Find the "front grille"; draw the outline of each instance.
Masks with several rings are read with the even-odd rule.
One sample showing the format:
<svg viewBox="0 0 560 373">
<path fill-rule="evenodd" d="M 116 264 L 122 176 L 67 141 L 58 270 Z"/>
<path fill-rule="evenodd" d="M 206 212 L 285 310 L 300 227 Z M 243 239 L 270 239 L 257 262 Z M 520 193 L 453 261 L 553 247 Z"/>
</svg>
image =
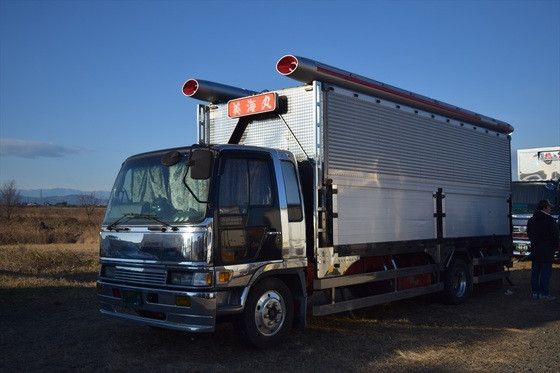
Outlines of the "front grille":
<svg viewBox="0 0 560 373">
<path fill-rule="evenodd" d="M 164 270 L 151 269 L 130 267 L 125 267 L 117 266 L 115 273 L 115 279 L 123 282 L 132 283 L 146 284 L 157 285 L 166 285 L 166 271 Z"/>
</svg>

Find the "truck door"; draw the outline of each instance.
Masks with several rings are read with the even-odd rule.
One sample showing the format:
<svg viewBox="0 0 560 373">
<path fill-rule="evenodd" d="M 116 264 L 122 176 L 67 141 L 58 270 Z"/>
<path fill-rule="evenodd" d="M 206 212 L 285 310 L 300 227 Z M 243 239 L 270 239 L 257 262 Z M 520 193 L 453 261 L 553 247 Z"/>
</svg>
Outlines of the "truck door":
<svg viewBox="0 0 560 373">
<path fill-rule="evenodd" d="M 217 261 L 221 264 L 226 265 L 268 260 L 281 259 L 281 231 L 280 214 L 274 170 L 272 159 L 269 154 L 241 151 L 224 151 L 220 159 L 217 215 L 218 227 L 218 250 Z"/>
</svg>

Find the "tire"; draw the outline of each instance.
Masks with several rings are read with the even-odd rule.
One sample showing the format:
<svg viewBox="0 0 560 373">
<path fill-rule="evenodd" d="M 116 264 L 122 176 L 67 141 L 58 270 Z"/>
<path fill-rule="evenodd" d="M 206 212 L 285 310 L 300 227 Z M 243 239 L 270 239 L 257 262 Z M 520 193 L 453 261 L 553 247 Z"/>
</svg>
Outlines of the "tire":
<svg viewBox="0 0 560 373">
<path fill-rule="evenodd" d="M 293 297 L 287 286 L 281 281 L 273 277 L 269 277 L 257 284 L 251 291 L 248 297 L 243 317 L 244 334 L 249 343 L 255 347 L 260 349 L 264 349 L 276 346 L 288 336 L 292 326 L 294 313 L 293 304 Z"/>
<path fill-rule="evenodd" d="M 468 299 L 470 290 L 472 287 L 472 276 L 466 263 L 460 259 L 453 259 L 448 269 L 444 273 L 443 279 L 444 285 L 444 300 L 449 304 L 454 304 L 456 305 L 464 303 Z"/>
</svg>

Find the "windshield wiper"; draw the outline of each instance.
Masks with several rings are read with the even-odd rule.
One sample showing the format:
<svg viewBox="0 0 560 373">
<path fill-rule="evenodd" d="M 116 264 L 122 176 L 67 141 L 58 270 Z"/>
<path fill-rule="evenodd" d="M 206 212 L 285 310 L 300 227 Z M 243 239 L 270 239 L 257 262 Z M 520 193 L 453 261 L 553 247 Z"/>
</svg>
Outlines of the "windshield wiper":
<svg viewBox="0 0 560 373">
<path fill-rule="evenodd" d="M 143 219 L 148 219 L 157 222 L 161 224 L 165 227 L 169 228 L 173 231 L 177 231 L 178 228 L 167 223 L 159 219 L 156 215 L 148 214 L 130 213 L 126 213 L 114 222 L 110 224 L 107 228 L 108 230 L 112 230 L 116 228 L 120 224 L 136 218 Z M 163 232 L 166 228 L 162 228 Z"/>
<path fill-rule="evenodd" d="M 122 222 L 124 222 L 125 218 L 127 218 L 126 221 L 130 220 L 131 219 L 130 215 L 132 214 L 125 214 L 119 218 L 109 225 L 107 227 L 108 230 L 113 230 L 116 226 Z"/>
</svg>

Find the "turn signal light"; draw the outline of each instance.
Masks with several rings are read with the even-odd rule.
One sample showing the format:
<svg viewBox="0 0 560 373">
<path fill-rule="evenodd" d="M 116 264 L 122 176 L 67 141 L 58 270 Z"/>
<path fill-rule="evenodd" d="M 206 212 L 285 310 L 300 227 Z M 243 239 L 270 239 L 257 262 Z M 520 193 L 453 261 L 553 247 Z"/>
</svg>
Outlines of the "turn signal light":
<svg viewBox="0 0 560 373">
<path fill-rule="evenodd" d="M 229 282 L 229 281 L 231 277 L 231 273 L 229 272 L 219 272 L 218 277 L 218 282 L 221 283 L 225 283 Z"/>
</svg>

